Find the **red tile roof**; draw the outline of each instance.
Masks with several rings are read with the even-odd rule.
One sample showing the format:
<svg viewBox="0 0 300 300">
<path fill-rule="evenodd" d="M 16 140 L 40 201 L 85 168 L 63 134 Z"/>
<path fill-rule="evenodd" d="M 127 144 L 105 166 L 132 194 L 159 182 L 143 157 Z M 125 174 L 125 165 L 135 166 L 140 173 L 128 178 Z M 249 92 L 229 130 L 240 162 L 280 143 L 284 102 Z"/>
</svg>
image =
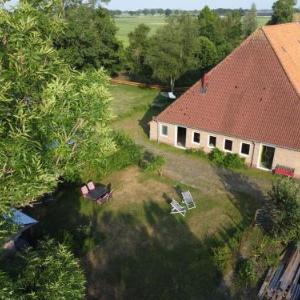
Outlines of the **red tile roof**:
<svg viewBox="0 0 300 300">
<path fill-rule="evenodd" d="M 271 27 L 264 27 L 258 30 L 252 35 L 237 49 L 209 73 L 207 94 L 200 94 L 201 81 L 198 82 L 157 117 L 158 122 L 171 123 L 214 133 L 218 133 L 251 141 L 255 141 L 300 150 L 300 70 L 299 63 L 292 63 L 296 58 L 300 57 L 300 27 L 298 23 L 283 25 L 276 25 Z M 285 38 L 284 32 L 287 28 L 288 33 Z"/>
</svg>

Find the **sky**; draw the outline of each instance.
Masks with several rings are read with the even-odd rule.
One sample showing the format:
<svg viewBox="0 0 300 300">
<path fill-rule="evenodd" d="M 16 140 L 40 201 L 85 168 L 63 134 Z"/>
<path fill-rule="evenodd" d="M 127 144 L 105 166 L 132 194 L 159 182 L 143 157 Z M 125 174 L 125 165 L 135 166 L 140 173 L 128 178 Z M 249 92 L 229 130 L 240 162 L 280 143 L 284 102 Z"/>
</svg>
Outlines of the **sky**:
<svg viewBox="0 0 300 300">
<path fill-rule="evenodd" d="M 146 8 L 160 8 L 167 9 L 165 8 L 178 9 L 185 9 L 187 10 L 200 9 L 207 5 L 212 8 L 250 8 L 252 3 L 256 1 L 257 9 L 271 9 L 274 0 L 259 0 L 255 1 L 251 0 L 149 0 L 145 1 L 141 0 L 111 0 L 110 5 L 109 3 L 108 8 L 112 9 L 129 10 L 134 10 Z"/>
</svg>

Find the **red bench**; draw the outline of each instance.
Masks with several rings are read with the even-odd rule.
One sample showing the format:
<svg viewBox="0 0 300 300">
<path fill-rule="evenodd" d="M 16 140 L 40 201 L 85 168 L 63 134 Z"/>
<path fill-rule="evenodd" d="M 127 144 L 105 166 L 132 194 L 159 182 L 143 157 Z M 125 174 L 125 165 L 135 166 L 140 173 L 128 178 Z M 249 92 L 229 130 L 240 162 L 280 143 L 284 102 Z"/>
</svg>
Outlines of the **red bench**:
<svg viewBox="0 0 300 300">
<path fill-rule="evenodd" d="M 292 177 L 292 178 L 294 177 L 295 169 L 292 168 L 279 165 L 278 165 L 275 167 L 274 174 L 279 175 L 280 175 L 288 177 Z"/>
</svg>

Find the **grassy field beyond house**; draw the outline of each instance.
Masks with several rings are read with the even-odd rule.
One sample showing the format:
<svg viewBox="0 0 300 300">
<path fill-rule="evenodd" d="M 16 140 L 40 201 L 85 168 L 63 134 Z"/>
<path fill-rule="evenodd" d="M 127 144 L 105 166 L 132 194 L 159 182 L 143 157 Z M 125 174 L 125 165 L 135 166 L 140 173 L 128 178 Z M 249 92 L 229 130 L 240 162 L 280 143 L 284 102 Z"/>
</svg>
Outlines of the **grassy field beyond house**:
<svg viewBox="0 0 300 300">
<path fill-rule="evenodd" d="M 119 30 L 118 31 L 117 36 L 123 43 L 126 47 L 128 44 L 128 34 L 134 30 L 138 25 L 143 23 L 147 25 L 151 28 L 151 34 L 152 34 L 159 28 L 165 24 L 166 24 L 166 20 L 165 16 L 161 15 L 162 16 L 146 16 L 140 15 L 142 16 L 123 16 L 117 17 L 115 18 L 116 24 Z M 269 21 L 270 17 L 259 16 L 257 18 L 259 26 L 263 26 L 264 25 Z"/>
<path fill-rule="evenodd" d="M 117 17 L 115 18 L 116 24 L 119 30 L 117 35 L 118 37 L 124 44 L 126 47 L 128 44 L 128 34 L 134 30 L 138 25 L 143 23 L 147 25 L 151 28 L 151 33 L 152 33 L 156 32 L 154 31 L 159 28 L 165 24 L 165 17 L 163 16 L 132 16 L 134 17 L 126 16 L 120 16 L 122 17 Z"/>
</svg>

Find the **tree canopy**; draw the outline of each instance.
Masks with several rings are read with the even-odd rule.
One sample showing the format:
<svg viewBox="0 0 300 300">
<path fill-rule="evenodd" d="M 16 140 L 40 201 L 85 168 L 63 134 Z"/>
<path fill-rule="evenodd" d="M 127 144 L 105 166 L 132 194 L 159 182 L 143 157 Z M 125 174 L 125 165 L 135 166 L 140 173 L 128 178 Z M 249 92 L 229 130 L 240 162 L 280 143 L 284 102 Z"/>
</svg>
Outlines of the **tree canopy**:
<svg viewBox="0 0 300 300">
<path fill-rule="evenodd" d="M 295 11 L 294 7 L 297 3 L 297 1 L 295 0 L 277 0 L 273 5 L 273 13 L 270 22 L 268 23 L 272 25 L 274 24 L 278 24 L 292 22 L 293 20 L 293 16 Z"/>
<path fill-rule="evenodd" d="M 72 6 L 66 9 L 65 17 L 66 19 L 66 26 L 64 30 L 55 41 L 55 45 L 58 49 L 64 60 L 76 69 L 86 69 L 92 67 L 97 68 L 104 67 L 110 74 L 114 74 L 120 71 L 121 63 L 122 46 L 116 37 L 117 28 L 111 16 L 107 10 L 102 8 L 95 8 L 85 5 L 81 5 L 77 6 Z"/>
<path fill-rule="evenodd" d="M 59 299 L 80 300 L 84 298 L 85 292 L 85 279 L 83 273 L 80 268 L 79 263 L 65 246 L 61 245 L 57 245 L 54 241 L 49 240 L 40 243 L 36 249 L 28 249 L 24 254 L 19 253 L 12 260 L 8 260 L 0 270 L 0 299 Z"/>
<path fill-rule="evenodd" d="M 149 38 L 150 28 L 144 24 L 140 24 L 135 30 L 128 35 L 129 39 L 129 45 L 126 51 L 126 67 L 129 72 L 131 76 L 146 80 L 147 77 L 151 77 L 152 71 L 146 61 L 147 54 L 149 50 L 150 44 Z"/>
<path fill-rule="evenodd" d="M 243 32 L 246 37 L 250 35 L 256 30 L 258 26 L 257 15 L 257 11 L 255 3 L 253 3 L 249 12 L 246 13 L 243 19 Z"/>
<path fill-rule="evenodd" d="M 153 71 L 153 77 L 165 83 L 170 82 L 171 91 L 174 91 L 175 81 L 182 76 L 185 72 L 198 66 L 196 51 L 199 46 L 197 27 L 195 20 L 191 16 L 185 15 L 177 17 L 169 17 L 167 25 L 159 29 L 156 33 L 150 40 L 150 50 L 148 51 L 147 60 Z"/>
<path fill-rule="evenodd" d="M 110 98 L 107 88 L 108 79 L 103 70 L 80 73 L 71 70 L 68 65 L 64 63 L 52 45 L 52 37 L 61 31 L 63 22 L 57 13 L 53 13 L 57 7 L 52 2 L 47 7 L 51 14 L 33 7 L 24 0 L 13 12 L 0 9 L 0 66 L 0 183 L 1 205 L 17 206 L 27 204 L 38 197 L 55 189 L 60 177 L 71 179 L 77 176 L 80 170 L 87 166 L 94 167 L 104 157 L 114 151 L 114 145 L 110 137 L 108 125 L 110 120 L 109 102 Z"/>
</svg>

